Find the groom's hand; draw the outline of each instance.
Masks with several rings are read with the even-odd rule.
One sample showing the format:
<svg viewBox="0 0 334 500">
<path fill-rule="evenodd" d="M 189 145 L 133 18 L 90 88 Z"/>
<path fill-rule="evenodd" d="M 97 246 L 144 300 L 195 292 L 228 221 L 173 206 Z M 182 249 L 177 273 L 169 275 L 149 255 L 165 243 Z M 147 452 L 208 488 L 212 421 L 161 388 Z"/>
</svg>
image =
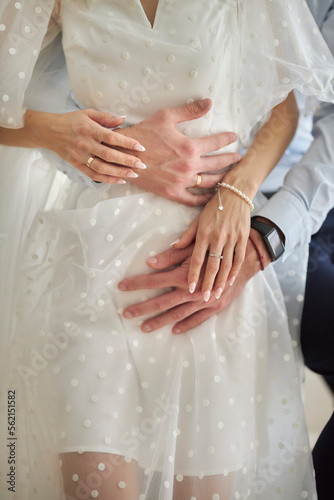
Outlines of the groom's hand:
<svg viewBox="0 0 334 500">
<path fill-rule="evenodd" d="M 124 318 L 131 318 L 146 315 L 153 315 L 153 317 L 143 322 L 141 326 L 142 331 L 147 333 L 168 325 L 174 325 L 171 331 L 175 334 L 183 333 L 197 326 L 227 307 L 242 291 L 248 280 L 256 274 L 260 269 L 259 257 L 252 244 L 248 241 L 245 260 L 234 284 L 225 288 L 221 298 L 217 300 L 213 295 L 208 302 L 204 302 L 200 282 L 194 294 L 189 294 L 187 282 L 190 258 L 193 246 L 180 250 L 172 248 L 154 257 L 147 260 L 148 265 L 158 272 L 140 275 L 122 280 L 119 284 L 120 291 L 128 291 L 144 289 L 157 289 L 172 287 L 172 291 L 163 294 L 152 299 L 129 306 L 123 312 Z M 251 230 L 252 236 L 264 258 L 265 267 L 270 263 L 270 257 L 263 243 L 261 236 L 256 231 Z M 169 268 L 176 265 L 174 269 Z"/>
<path fill-rule="evenodd" d="M 177 107 L 161 109 L 150 117 L 133 126 L 118 129 L 118 133 L 130 136 L 137 140 L 146 148 L 145 152 L 135 153 L 146 166 L 147 170 L 141 170 L 137 179 L 131 179 L 132 182 L 144 190 L 181 203 L 188 206 L 203 205 L 211 198 L 212 194 L 203 193 L 195 194 L 191 193 L 188 188 L 194 187 L 198 178 L 197 174 L 202 174 L 200 188 L 212 188 L 223 178 L 223 173 L 208 174 L 208 172 L 215 172 L 238 162 L 241 158 L 240 153 L 226 153 L 209 156 L 204 156 L 236 141 L 237 137 L 234 132 L 225 132 L 200 138 L 191 138 L 184 135 L 175 128 L 178 123 L 198 119 L 204 116 L 210 111 L 212 104 L 210 98 Z"/>
</svg>

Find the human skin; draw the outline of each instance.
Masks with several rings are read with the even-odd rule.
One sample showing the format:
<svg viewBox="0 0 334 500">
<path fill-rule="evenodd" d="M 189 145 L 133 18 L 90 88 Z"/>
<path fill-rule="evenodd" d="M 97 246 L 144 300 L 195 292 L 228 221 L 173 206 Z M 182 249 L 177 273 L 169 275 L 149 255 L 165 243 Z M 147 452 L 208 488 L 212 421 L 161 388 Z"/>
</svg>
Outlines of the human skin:
<svg viewBox="0 0 334 500">
<path fill-rule="evenodd" d="M 27 110 L 24 127 L 17 129 L 0 128 L 0 143 L 9 146 L 35 148 L 43 148 L 53 151 L 66 161 L 95 181 L 111 184 L 116 183 L 124 183 L 129 180 L 138 180 L 138 185 L 146 184 L 147 190 L 189 206 L 204 205 L 212 195 L 203 193 L 193 194 L 187 189 L 195 184 L 198 173 L 203 172 L 201 188 L 212 188 L 222 177 L 222 173 L 206 175 L 205 172 L 216 171 L 234 164 L 241 159 L 240 153 L 226 153 L 207 158 L 203 155 L 217 150 L 235 141 L 238 137 L 232 132 L 225 132 L 202 138 L 186 138 L 174 127 L 178 123 L 202 117 L 210 110 L 212 104 L 209 98 L 182 106 L 163 109 L 134 126 L 112 131 L 107 128 L 121 126 L 124 118 L 91 109 L 60 114 L 48 113 Z M 149 174 L 141 179 L 146 167 L 147 162 Z M 94 158 L 90 166 L 85 165 L 90 156 Z"/>
<path fill-rule="evenodd" d="M 172 290 L 149 300 L 134 304 L 124 309 L 123 317 L 127 319 L 149 315 L 153 316 L 141 323 L 141 330 L 146 333 L 151 332 L 168 325 L 172 327 L 172 334 L 178 334 L 185 333 L 224 309 L 240 294 L 248 281 L 261 270 L 259 256 L 252 243 L 248 240 L 245 258 L 234 284 L 225 288 L 218 300 L 212 295 L 207 303 L 203 297 L 200 288 L 192 294 L 189 291 L 187 278 L 193 249 L 193 244 L 184 249 L 171 248 L 160 254 L 147 260 L 148 267 L 155 271 L 122 280 L 118 286 L 121 291 L 125 291 L 172 288 Z M 268 266 L 271 260 L 260 235 L 257 231 L 251 229 L 250 233 L 252 238 L 256 243 L 263 257 L 264 267 Z"/>
</svg>

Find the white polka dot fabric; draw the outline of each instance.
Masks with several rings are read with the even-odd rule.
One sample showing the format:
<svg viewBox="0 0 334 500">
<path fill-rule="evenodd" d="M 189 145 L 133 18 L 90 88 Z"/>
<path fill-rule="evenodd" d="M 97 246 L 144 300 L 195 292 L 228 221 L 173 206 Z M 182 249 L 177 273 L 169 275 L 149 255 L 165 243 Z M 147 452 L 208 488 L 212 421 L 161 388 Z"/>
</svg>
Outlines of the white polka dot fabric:
<svg viewBox="0 0 334 500">
<path fill-rule="evenodd" d="M 301 372 L 298 330 L 306 255 L 296 255 L 277 265 L 280 283 L 272 267 L 255 277 L 230 307 L 187 334 L 173 337 L 168 327 L 149 334 L 141 333 L 139 320 L 122 318 L 122 310 L 129 304 L 154 297 L 154 291 L 120 293 L 116 285 L 123 277 L 149 271 L 144 259 L 167 248 L 184 230 L 198 212 L 130 186 L 104 186 L 94 191 L 65 180 L 55 183 L 46 202 L 30 228 L 24 248 L 18 289 L 16 327 L 10 352 L 15 358 L 20 391 L 21 453 L 17 499 L 61 499 L 61 472 L 64 478 L 68 498 L 127 498 L 145 500 L 217 500 L 252 499 L 263 500 L 316 498 L 300 386 Z M 292 42 L 284 30 L 295 35 L 301 12 L 309 26 L 311 22 L 302 1 L 297 9 L 286 2 L 253 2 L 160 0 L 153 28 L 149 24 L 139 0 L 77 2 L 66 0 L 60 3 L 59 20 L 63 30 L 63 45 L 74 95 L 78 104 L 127 115 L 132 124 L 165 105 L 174 105 L 210 95 L 214 109 L 201 121 L 181 125 L 184 135 L 201 135 L 234 128 L 246 141 L 255 123 L 296 84 L 314 93 L 323 92 L 319 54 L 293 52 L 290 59 L 304 65 L 304 72 L 294 74 L 296 66 L 286 61 L 286 49 Z M 315 87 L 307 83 L 313 62 L 319 78 Z M 7 92 L 2 109 L 8 123 L 11 94 Z M 312 35 L 301 32 L 301 41 Z M 314 41 L 320 36 L 315 28 Z M 264 201 L 257 197 L 257 207 Z"/>
</svg>

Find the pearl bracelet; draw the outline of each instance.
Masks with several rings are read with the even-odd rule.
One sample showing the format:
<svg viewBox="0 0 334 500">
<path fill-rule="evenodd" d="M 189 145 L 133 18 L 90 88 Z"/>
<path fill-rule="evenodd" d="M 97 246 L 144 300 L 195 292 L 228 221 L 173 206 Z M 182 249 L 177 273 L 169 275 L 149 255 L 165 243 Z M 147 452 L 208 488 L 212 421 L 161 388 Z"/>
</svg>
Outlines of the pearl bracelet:
<svg viewBox="0 0 334 500">
<path fill-rule="evenodd" d="M 236 194 L 242 199 L 249 205 L 251 211 L 253 211 L 255 207 L 254 206 L 253 202 L 243 193 L 239 190 L 233 186 L 223 182 L 222 183 L 218 183 L 218 187 L 222 187 L 228 189 Z M 223 211 L 223 207 L 221 201 L 219 189 L 218 188 L 218 193 L 219 205 L 218 209 Z"/>
</svg>

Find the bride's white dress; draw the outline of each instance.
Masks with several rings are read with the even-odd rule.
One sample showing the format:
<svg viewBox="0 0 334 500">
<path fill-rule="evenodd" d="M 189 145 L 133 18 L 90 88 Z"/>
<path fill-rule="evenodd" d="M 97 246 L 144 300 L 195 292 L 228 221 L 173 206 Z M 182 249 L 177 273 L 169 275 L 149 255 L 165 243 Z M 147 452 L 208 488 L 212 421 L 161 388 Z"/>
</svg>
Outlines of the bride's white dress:
<svg viewBox="0 0 334 500">
<path fill-rule="evenodd" d="M 48 197 L 39 204 L 44 207 L 24 231 L 26 238 L 20 259 L 20 272 L 16 287 L 16 316 L 10 348 L 18 366 L 8 374 L 8 389 L 17 389 L 18 447 L 17 498 L 59 499 L 62 485 L 57 486 L 58 453 L 105 452 L 105 464 L 91 464 L 92 478 L 111 468 L 107 456 L 120 455 L 139 466 L 139 499 L 170 500 L 184 480 L 184 499 L 231 499 L 291 500 L 316 498 L 301 392 L 299 348 L 297 334 L 306 255 L 303 251 L 265 270 L 250 281 L 240 296 L 225 310 L 184 335 L 172 336 L 169 327 L 150 334 L 141 333 L 139 320 L 124 320 L 121 312 L 126 305 L 154 296 L 154 292 L 120 292 L 116 286 L 123 277 L 149 271 L 144 260 L 167 248 L 195 217 L 198 211 L 142 191 L 131 184 L 88 188 L 57 175 L 47 188 Z M 75 102 L 82 108 L 91 107 L 126 116 L 129 124 L 138 122 L 163 106 L 172 106 L 209 95 L 214 105 L 206 118 L 178 126 L 185 135 L 200 136 L 225 130 L 236 130 L 245 141 L 256 122 L 290 90 L 289 70 L 264 55 L 261 69 L 244 55 L 267 36 L 268 11 L 259 11 L 248 22 L 259 27 L 256 33 L 250 28 L 244 45 L 239 41 L 243 2 L 160 0 L 152 28 L 139 1 L 103 0 L 96 2 L 61 1 L 58 16 L 63 35 L 63 46 Z M 98 482 L 79 477 L 73 469 L 73 480 L 89 498 L 98 496 Z M 286 43 L 273 29 L 271 41 L 273 47 Z M 265 90 L 280 81 L 275 95 L 267 99 Z M 43 170 L 43 159 L 30 167 Z M 304 80 L 301 76 L 297 84 L 303 89 Z M 126 481 L 117 485 L 126 492 Z M 283 16 L 276 24 L 285 27 Z M 41 177 L 41 187 L 49 181 Z M 239 79 L 248 73 L 249 81 Z M 50 470 L 44 475 L 43 465 Z"/>
</svg>

